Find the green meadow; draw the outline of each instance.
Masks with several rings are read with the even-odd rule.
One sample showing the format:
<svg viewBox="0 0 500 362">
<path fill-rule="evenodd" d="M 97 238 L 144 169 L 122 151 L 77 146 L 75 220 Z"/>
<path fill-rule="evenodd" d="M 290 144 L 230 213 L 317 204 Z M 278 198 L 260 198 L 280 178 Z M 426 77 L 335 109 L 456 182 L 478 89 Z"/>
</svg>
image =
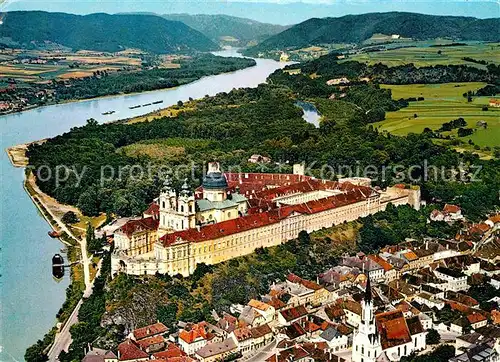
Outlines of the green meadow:
<svg viewBox="0 0 500 362">
<path fill-rule="evenodd" d="M 470 90 L 474 91 L 484 86 L 486 83 L 447 83 L 445 84 L 386 85 L 382 85 L 383 88 L 390 88 L 394 99 L 414 97 L 424 97 L 425 101 L 411 102 L 409 107 L 403 108 L 395 112 L 387 112 L 385 120 L 373 125 L 381 131 L 385 131 L 399 135 L 405 135 L 409 133 L 420 133 L 427 127 L 436 131 L 444 123 L 460 117 L 464 118 L 467 123 L 467 128 L 474 128 L 475 132 L 471 136 L 458 138 L 467 143 L 470 138 L 477 146 L 500 146 L 500 108 L 488 107 L 487 111 L 481 110 L 484 105 L 488 106 L 490 97 L 474 97 L 471 103 L 462 94 Z M 487 129 L 476 126 L 477 121 L 487 121 Z M 449 134 L 453 139 L 458 137 L 455 130 L 442 135 Z"/>
<path fill-rule="evenodd" d="M 385 50 L 376 52 L 362 53 L 350 56 L 349 60 L 354 60 L 372 65 L 380 62 L 389 66 L 395 66 L 412 63 L 418 67 L 431 66 L 439 64 L 446 65 L 455 65 L 464 64 L 481 68 L 485 68 L 485 65 L 463 60 L 464 56 L 477 60 L 483 60 L 487 62 L 499 64 L 500 60 L 500 43 L 476 43 L 462 46 L 419 46 Z"/>
</svg>

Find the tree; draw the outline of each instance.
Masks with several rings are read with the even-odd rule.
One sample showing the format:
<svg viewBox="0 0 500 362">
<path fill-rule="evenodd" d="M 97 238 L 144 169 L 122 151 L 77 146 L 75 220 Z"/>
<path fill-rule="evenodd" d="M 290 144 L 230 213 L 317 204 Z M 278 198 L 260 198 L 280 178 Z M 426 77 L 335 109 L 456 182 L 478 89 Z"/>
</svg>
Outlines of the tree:
<svg viewBox="0 0 500 362">
<path fill-rule="evenodd" d="M 455 350 L 454 346 L 450 345 L 440 345 L 432 352 L 417 356 L 411 355 L 406 357 L 402 357 L 400 361 L 403 362 L 448 362 L 449 359 L 455 356 Z"/>
<path fill-rule="evenodd" d="M 171 302 L 167 304 L 159 307 L 158 306 L 157 313 L 157 319 L 164 324 L 171 330 L 175 327 L 175 323 L 177 320 L 177 314 L 178 308 L 176 303 Z"/>
<path fill-rule="evenodd" d="M 27 349 L 25 353 L 24 358 L 27 362 L 43 362 L 48 360 L 47 354 L 43 353 L 44 349 L 43 342 L 40 340 L 38 340 L 37 343 L 31 346 Z"/>
<path fill-rule="evenodd" d="M 439 344 L 440 342 L 440 335 L 437 330 L 433 329 L 429 329 L 427 334 L 426 337 L 426 343 L 432 345 Z"/>
<path fill-rule="evenodd" d="M 95 237 L 95 231 L 93 227 L 90 223 L 87 223 L 86 237 L 87 247 L 87 251 L 93 253 L 101 249 L 102 245 L 102 240 L 100 239 Z"/>
<path fill-rule="evenodd" d="M 76 214 L 72 211 L 69 211 L 65 213 L 61 219 L 65 224 L 73 224 L 78 222 L 79 220 Z"/>
<path fill-rule="evenodd" d="M 304 230 L 303 230 L 299 232 L 298 239 L 301 246 L 307 246 L 310 244 L 311 240 L 310 235 Z"/>
</svg>

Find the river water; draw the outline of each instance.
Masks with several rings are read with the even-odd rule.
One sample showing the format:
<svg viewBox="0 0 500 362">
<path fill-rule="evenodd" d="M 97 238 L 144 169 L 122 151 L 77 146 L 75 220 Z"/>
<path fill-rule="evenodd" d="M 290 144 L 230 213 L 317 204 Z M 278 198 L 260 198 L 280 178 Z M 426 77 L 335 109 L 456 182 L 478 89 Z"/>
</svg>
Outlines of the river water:
<svg viewBox="0 0 500 362">
<path fill-rule="evenodd" d="M 25 349 L 42 337 L 56 322 L 55 316 L 65 298 L 65 290 L 69 283 L 68 276 L 58 283 L 52 278 L 51 257 L 64 246 L 56 239 L 52 239 L 46 234 L 50 227 L 41 216 L 22 187 L 23 170 L 12 166 L 5 152 L 0 152 L 0 195 L 1 199 L 0 212 L 0 361 L 18 361 L 23 360 Z M 256 59 L 257 65 L 240 71 L 203 78 L 195 82 L 173 89 L 161 90 L 132 95 L 119 96 L 43 107 L 24 112 L 0 117 L 1 137 L 0 141 L 2 150 L 10 146 L 57 135 L 70 130 L 71 127 L 82 125 L 90 118 L 103 122 L 136 116 L 151 112 L 157 108 L 163 108 L 189 98 L 198 98 L 242 87 L 255 87 L 266 79 L 269 74 L 287 64 L 265 59 Z M 129 107 L 139 104 L 151 103 L 158 100 L 164 101 L 160 104 L 130 110 Z M 239 56 L 236 50 L 227 50 L 215 53 L 224 56 Z M 114 109 L 114 114 L 105 116 L 101 114 Z"/>
</svg>

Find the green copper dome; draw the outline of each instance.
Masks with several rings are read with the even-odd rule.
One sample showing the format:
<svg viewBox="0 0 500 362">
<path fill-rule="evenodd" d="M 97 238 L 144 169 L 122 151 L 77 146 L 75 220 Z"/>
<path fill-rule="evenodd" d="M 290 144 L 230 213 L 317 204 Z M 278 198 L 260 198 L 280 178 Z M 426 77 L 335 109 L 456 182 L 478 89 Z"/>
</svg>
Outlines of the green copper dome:
<svg viewBox="0 0 500 362">
<path fill-rule="evenodd" d="M 222 189 L 226 189 L 228 186 L 227 181 L 223 173 L 219 172 L 210 172 L 203 178 L 202 187 L 205 189 L 209 190 Z"/>
</svg>

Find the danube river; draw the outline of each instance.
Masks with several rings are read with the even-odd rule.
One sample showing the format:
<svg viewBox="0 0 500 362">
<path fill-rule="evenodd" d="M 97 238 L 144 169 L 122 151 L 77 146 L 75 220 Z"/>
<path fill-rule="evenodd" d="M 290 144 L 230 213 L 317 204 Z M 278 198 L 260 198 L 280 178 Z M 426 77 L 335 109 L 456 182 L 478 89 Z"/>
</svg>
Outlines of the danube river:
<svg viewBox="0 0 500 362">
<path fill-rule="evenodd" d="M 49 226 L 37 211 L 22 187 L 23 175 L 22 169 L 12 167 L 5 152 L 1 152 L 1 167 L 0 182 L 1 188 L 0 223 L 0 361 L 18 361 L 23 360 L 25 349 L 39 339 L 56 323 L 55 316 L 65 298 L 65 290 L 69 283 L 68 276 L 60 282 L 56 282 L 51 275 L 51 257 L 64 246 L 56 239 L 51 239 L 47 234 Z M 192 83 L 171 89 L 48 106 L 20 113 L 0 117 L 1 137 L 1 149 L 18 144 L 54 136 L 70 130 L 71 127 L 83 125 L 91 117 L 103 122 L 132 117 L 151 112 L 160 106 L 163 108 L 189 98 L 199 98 L 240 87 L 254 87 L 265 81 L 268 75 L 287 64 L 265 59 L 257 59 L 257 66 L 230 73 L 206 77 Z M 151 103 L 163 99 L 161 104 L 133 109 L 128 108 L 135 105 Z M 227 50 L 216 54 L 226 56 L 238 56 L 235 50 Z M 105 117 L 102 113 L 113 110 L 116 112 Z"/>
</svg>

